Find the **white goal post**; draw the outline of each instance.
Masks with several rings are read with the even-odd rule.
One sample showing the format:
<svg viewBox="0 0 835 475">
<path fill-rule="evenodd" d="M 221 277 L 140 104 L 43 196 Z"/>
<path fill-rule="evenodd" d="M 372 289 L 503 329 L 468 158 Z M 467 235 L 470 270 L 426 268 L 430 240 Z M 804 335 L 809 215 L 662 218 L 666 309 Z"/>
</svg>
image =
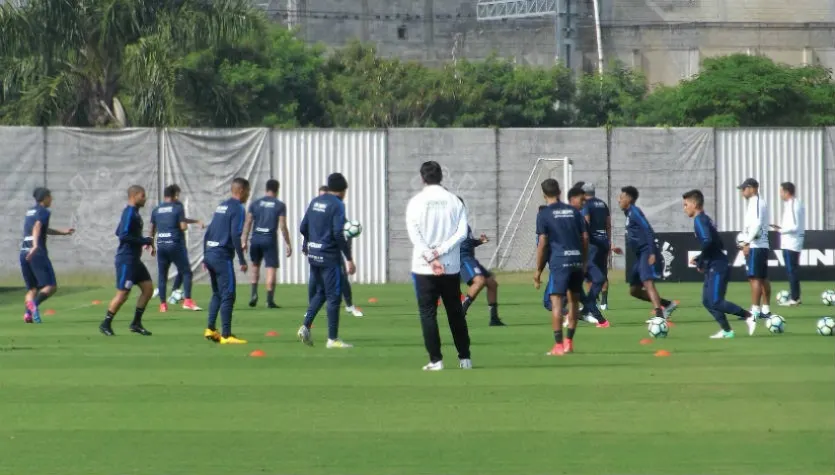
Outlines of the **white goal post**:
<svg viewBox="0 0 835 475">
<path fill-rule="evenodd" d="M 536 243 L 535 239 L 536 217 L 539 205 L 544 203 L 541 198 L 540 186 L 542 181 L 549 178 L 554 178 L 558 180 L 564 197 L 573 184 L 573 164 L 571 159 L 567 157 L 559 158 L 551 158 L 541 157 L 536 160 L 523 189 L 516 203 L 510 218 L 503 231 L 490 261 L 489 268 L 498 270 L 513 271 L 532 270 L 535 266 Z"/>
</svg>

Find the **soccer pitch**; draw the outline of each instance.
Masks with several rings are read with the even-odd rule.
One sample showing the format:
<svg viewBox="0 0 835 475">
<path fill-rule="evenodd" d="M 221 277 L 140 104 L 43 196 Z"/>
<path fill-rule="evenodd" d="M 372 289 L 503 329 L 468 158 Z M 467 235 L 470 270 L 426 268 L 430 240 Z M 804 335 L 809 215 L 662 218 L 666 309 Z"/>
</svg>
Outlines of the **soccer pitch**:
<svg viewBox="0 0 835 475">
<path fill-rule="evenodd" d="M 206 313 L 174 309 L 159 315 L 155 299 L 146 313 L 145 324 L 155 335 L 145 338 L 127 332 L 133 306 L 128 304 L 114 322 L 115 338 L 104 338 L 96 330 L 113 289 L 74 290 L 65 287 L 41 308 L 56 311 L 41 325 L 22 324 L 22 294 L 0 294 L 5 322 L 0 333 L 0 473 L 36 475 L 199 474 L 614 474 L 831 474 L 835 463 L 835 369 L 833 365 L 834 339 L 815 334 L 815 319 L 835 313 L 817 301 L 826 284 L 804 284 L 805 306 L 776 310 L 788 320 L 785 335 L 771 335 L 761 324 L 755 337 L 748 337 L 743 322 L 732 321 L 738 334 L 735 340 L 708 340 L 718 328 L 700 304 L 701 284 L 660 284 L 663 296 L 682 300 L 668 338 L 642 346 L 649 306 L 628 298 L 624 284 L 611 284 L 608 330 L 581 324 L 575 340 L 576 353 L 562 357 L 545 357 L 553 342 L 548 314 L 541 308 L 541 293 L 533 289 L 526 276 L 501 279 L 500 312 L 508 328 L 490 328 L 483 294 L 469 314 L 475 370 L 459 371 L 446 324 L 441 325 L 447 369 L 433 374 L 419 370 L 426 361 L 412 288 L 408 285 L 354 286 L 355 301 L 365 309 L 366 319 L 342 316 L 341 335 L 355 349 L 325 350 L 326 317 L 321 313 L 312 332 L 317 345 L 308 349 L 294 337 L 305 309 L 306 287 L 280 285 L 276 297 L 283 309 L 247 308 L 248 286 L 240 286 L 234 331 L 251 342 L 243 346 L 218 346 L 202 339 Z M 732 283 L 729 299 L 748 305 L 747 284 Z M 208 287 L 196 286 L 197 303 L 208 306 Z M 262 359 L 247 356 L 255 348 L 267 353 Z M 670 357 L 654 357 L 659 348 L 670 351 Z M 264 336 L 270 329 L 280 332 L 278 337 Z M 774 283 L 774 293 L 788 286 Z"/>
</svg>

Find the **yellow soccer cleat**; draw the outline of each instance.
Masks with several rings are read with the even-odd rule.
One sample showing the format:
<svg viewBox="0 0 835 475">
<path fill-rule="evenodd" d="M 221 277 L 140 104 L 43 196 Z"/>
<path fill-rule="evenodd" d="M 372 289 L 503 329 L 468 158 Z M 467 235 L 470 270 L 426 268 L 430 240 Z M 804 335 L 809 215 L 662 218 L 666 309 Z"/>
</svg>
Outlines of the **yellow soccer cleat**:
<svg viewBox="0 0 835 475">
<path fill-rule="evenodd" d="M 246 344 L 248 340 L 241 339 L 235 336 L 236 335 L 231 335 L 228 337 L 221 337 L 220 340 L 220 344 Z"/>
<path fill-rule="evenodd" d="M 218 343 L 221 339 L 221 334 L 216 330 L 208 329 L 208 328 L 204 330 L 204 336 L 207 340 L 212 341 Z"/>
</svg>

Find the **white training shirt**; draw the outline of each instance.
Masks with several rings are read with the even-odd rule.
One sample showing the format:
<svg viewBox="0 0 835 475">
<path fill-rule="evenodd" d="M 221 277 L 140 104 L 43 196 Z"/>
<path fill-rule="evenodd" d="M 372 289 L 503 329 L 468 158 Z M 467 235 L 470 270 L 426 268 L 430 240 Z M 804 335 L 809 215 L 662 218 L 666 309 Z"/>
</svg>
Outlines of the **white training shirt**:
<svg viewBox="0 0 835 475">
<path fill-rule="evenodd" d="M 423 256 L 431 250 L 436 250 L 447 275 L 460 272 L 460 245 L 468 233 L 468 223 L 465 207 L 456 195 L 439 185 L 428 185 L 408 202 L 406 213 L 406 221 L 409 238 L 413 246 L 412 269 L 413 274 L 433 275 L 430 265 Z"/>
<path fill-rule="evenodd" d="M 743 236 L 742 241 L 749 244 L 751 248 L 769 248 L 768 233 L 769 227 L 768 208 L 764 199 L 757 194 L 747 199 L 747 206 L 744 221 L 744 228 L 742 232 Z"/>
<path fill-rule="evenodd" d="M 797 198 L 793 198 L 788 200 L 784 201 L 783 213 L 780 225 L 781 239 L 781 248 L 783 249 L 800 252 L 803 248 L 805 233 L 805 208 L 801 201 Z"/>
</svg>

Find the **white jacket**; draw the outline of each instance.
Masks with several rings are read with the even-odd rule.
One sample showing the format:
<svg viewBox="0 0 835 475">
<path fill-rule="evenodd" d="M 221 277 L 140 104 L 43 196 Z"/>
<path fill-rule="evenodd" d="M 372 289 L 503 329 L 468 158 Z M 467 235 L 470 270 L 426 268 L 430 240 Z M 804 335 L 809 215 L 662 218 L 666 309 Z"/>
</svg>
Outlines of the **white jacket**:
<svg viewBox="0 0 835 475">
<path fill-rule="evenodd" d="M 406 222 L 408 234 L 413 247 L 412 273 L 426 275 L 434 274 L 426 257 L 433 250 L 437 252 L 446 274 L 455 274 L 460 272 L 460 246 L 468 233 L 468 222 L 465 207 L 456 195 L 439 185 L 428 185 L 408 202 L 406 213 Z"/>
<path fill-rule="evenodd" d="M 742 233 L 742 241 L 749 244 L 751 248 L 769 248 L 768 234 L 769 226 L 768 208 L 766 202 L 761 196 L 755 195 L 747 200 L 745 217 L 744 218 L 744 227 Z"/>
<path fill-rule="evenodd" d="M 805 208 L 801 201 L 797 198 L 793 198 L 784 202 L 782 219 L 780 224 L 781 240 L 781 248 L 784 249 L 798 252 L 802 250 L 805 236 Z"/>
</svg>

